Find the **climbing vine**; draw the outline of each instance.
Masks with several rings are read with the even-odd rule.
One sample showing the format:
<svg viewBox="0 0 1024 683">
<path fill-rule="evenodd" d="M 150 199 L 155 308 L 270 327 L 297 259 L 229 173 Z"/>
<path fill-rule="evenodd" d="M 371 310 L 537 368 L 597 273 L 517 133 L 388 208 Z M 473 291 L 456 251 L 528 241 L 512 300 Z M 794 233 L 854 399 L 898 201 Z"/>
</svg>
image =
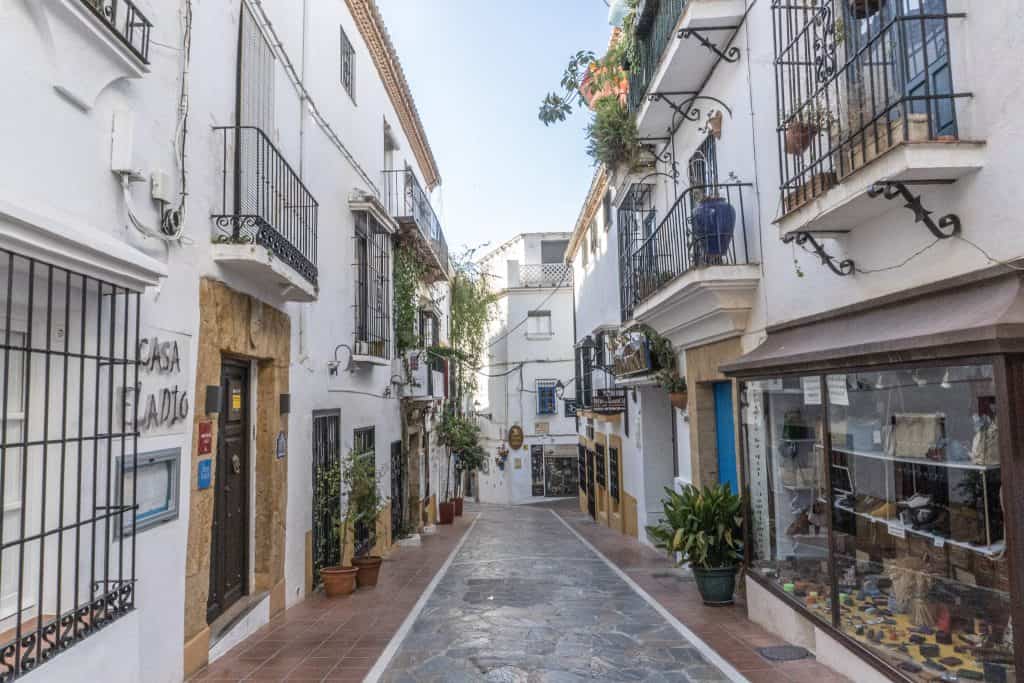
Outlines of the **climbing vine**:
<svg viewBox="0 0 1024 683">
<path fill-rule="evenodd" d="M 395 336 L 397 353 L 402 354 L 416 345 L 417 299 L 418 286 L 424 274 L 424 267 L 412 250 L 404 246 L 395 247 L 393 271 Z"/>
<path fill-rule="evenodd" d="M 476 369 L 486 347 L 485 335 L 487 326 L 493 316 L 496 296 L 490 289 L 487 279 L 473 259 L 476 248 L 466 250 L 453 260 L 453 275 L 451 281 L 451 329 L 450 336 L 451 348 L 456 351 L 463 362 L 459 363 L 455 374 L 457 397 L 467 396 L 476 389 Z"/>
</svg>

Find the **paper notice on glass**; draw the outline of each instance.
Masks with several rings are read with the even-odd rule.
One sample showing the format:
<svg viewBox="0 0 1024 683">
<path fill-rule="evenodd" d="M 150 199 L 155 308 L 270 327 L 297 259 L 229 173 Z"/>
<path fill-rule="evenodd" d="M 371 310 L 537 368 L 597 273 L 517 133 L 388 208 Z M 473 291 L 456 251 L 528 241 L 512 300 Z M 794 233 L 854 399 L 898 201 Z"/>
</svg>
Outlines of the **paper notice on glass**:
<svg viewBox="0 0 1024 683">
<path fill-rule="evenodd" d="M 801 377 L 803 396 L 805 405 L 821 405 L 822 401 L 821 387 L 819 377 Z"/>
<path fill-rule="evenodd" d="M 845 406 L 849 406 L 849 399 L 845 375 L 829 375 L 826 380 L 828 391 L 829 402 L 833 405 Z"/>
</svg>

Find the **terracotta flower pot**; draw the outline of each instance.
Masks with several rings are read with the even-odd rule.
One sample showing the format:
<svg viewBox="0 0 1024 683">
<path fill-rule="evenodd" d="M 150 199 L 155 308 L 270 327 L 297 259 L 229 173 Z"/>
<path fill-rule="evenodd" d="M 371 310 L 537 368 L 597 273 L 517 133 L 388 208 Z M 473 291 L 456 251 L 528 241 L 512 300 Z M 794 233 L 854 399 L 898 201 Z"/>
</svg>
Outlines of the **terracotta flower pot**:
<svg viewBox="0 0 1024 683">
<path fill-rule="evenodd" d="M 607 67 L 597 67 L 590 65 L 580 84 L 580 93 L 590 109 L 594 109 L 598 101 L 608 96 L 617 96 L 621 103 L 625 104 L 629 89 L 628 77 L 623 77 L 616 83 L 607 83 L 599 90 L 593 90 L 591 84 L 592 79 L 596 76 L 604 76 L 608 71 Z"/>
<path fill-rule="evenodd" d="M 325 594 L 329 597 L 337 597 L 349 595 L 355 591 L 356 585 L 356 581 L 357 569 L 353 567 L 343 567 L 338 566 L 324 568 L 320 570 L 320 575 L 323 582 Z"/>
<path fill-rule="evenodd" d="M 463 504 L 464 498 L 462 497 L 452 498 L 452 500 L 454 507 L 454 516 L 463 516 Z"/>
<path fill-rule="evenodd" d="M 677 409 L 684 410 L 687 408 L 688 396 L 688 391 L 683 391 L 679 392 L 669 392 L 670 403 Z"/>
<path fill-rule="evenodd" d="M 787 127 L 785 135 L 785 150 L 788 154 L 795 155 L 803 154 L 810 146 L 813 139 L 819 132 L 818 127 L 814 125 L 798 121 L 793 121 Z"/>
<path fill-rule="evenodd" d="M 454 519 L 454 502 L 439 503 L 439 517 L 438 524 L 452 524 Z"/>
<path fill-rule="evenodd" d="M 377 585 L 382 559 L 379 555 L 353 558 L 352 563 L 357 570 L 356 580 L 359 587 L 371 587 Z"/>
</svg>

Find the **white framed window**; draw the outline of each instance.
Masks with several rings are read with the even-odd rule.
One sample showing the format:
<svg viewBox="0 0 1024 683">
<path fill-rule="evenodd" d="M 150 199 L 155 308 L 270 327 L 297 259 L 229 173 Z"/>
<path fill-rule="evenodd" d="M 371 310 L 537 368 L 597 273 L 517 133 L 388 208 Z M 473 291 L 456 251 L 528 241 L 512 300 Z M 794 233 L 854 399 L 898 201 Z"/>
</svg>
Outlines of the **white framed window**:
<svg viewBox="0 0 1024 683">
<path fill-rule="evenodd" d="M 535 385 L 537 402 L 536 411 L 536 415 L 553 415 L 557 413 L 556 404 L 556 396 L 555 389 L 557 382 L 554 380 L 547 379 L 545 380 L 537 380 Z"/>
<path fill-rule="evenodd" d="M 527 332 L 527 337 L 543 338 L 547 338 L 553 335 L 552 319 L 550 311 L 535 310 L 528 313 Z"/>
</svg>

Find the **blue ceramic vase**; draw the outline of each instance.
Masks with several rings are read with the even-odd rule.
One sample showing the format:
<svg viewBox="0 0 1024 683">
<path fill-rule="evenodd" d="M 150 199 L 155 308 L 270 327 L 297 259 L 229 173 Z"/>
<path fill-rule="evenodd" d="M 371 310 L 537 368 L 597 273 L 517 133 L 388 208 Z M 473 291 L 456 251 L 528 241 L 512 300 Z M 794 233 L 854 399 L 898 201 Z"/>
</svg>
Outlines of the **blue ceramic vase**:
<svg viewBox="0 0 1024 683">
<path fill-rule="evenodd" d="M 717 197 L 703 199 L 693 212 L 692 219 L 694 240 L 697 247 L 698 253 L 708 257 L 717 258 L 722 256 L 728 251 L 734 232 L 736 220 L 736 210 L 726 199 Z"/>
</svg>

